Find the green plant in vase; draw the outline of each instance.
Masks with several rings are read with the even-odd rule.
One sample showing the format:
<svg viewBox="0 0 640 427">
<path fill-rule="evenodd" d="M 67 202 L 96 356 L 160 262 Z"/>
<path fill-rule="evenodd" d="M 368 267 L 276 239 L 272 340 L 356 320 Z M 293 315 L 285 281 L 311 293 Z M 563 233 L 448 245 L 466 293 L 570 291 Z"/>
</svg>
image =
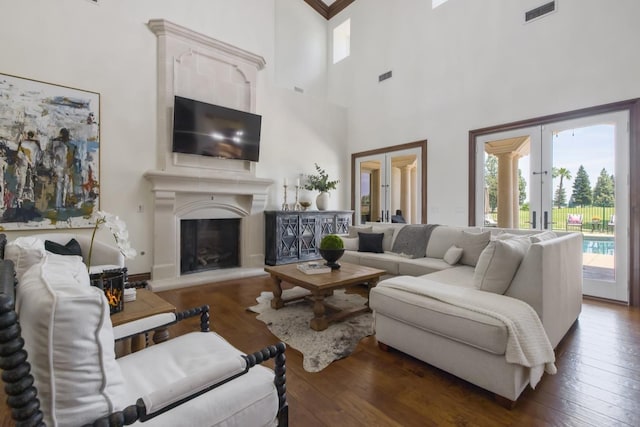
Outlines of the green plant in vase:
<svg viewBox="0 0 640 427">
<path fill-rule="evenodd" d="M 328 206 L 328 198 L 329 196 L 328 191 L 336 189 L 339 182 L 339 180 L 330 180 L 327 172 L 316 163 L 314 163 L 317 174 L 313 174 L 307 175 L 307 180 L 304 186 L 305 189 L 311 191 L 319 191 L 320 193 L 316 199 L 316 205 L 319 210 L 326 210 Z"/>
<path fill-rule="evenodd" d="M 340 264 L 336 262 L 341 258 L 344 253 L 344 242 L 340 236 L 334 234 L 330 234 L 325 236 L 321 239 L 319 251 L 321 256 L 325 259 L 326 263 L 332 270 L 336 270 L 340 268 Z"/>
</svg>

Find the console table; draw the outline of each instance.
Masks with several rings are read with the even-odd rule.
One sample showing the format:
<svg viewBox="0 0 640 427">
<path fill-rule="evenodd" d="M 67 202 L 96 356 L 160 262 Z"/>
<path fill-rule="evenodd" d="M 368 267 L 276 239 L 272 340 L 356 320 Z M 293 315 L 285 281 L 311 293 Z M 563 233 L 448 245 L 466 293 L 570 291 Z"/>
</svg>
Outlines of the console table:
<svg viewBox="0 0 640 427">
<path fill-rule="evenodd" d="M 265 264 L 270 265 L 284 264 L 316 259 L 320 259 L 319 248 L 321 238 L 328 234 L 347 234 L 349 227 L 352 223 L 353 211 L 265 211 Z"/>
</svg>

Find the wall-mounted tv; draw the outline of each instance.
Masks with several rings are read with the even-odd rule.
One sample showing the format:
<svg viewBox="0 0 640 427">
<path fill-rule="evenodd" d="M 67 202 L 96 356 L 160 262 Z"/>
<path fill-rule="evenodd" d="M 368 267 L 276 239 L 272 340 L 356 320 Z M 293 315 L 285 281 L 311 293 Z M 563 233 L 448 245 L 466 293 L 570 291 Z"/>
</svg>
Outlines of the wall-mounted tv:
<svg viewBox="0 0 640 427">
<path fill-rule="evenodd" d="M 259 158 L 259 149 L 261 129 L 261 116 L 254 114 L 225 107 L 206 103 L 178 96 L 175 96 L 172 152 L 209 156 L 227 159 L 247 160 L 257 162 Z"/>
</svg>

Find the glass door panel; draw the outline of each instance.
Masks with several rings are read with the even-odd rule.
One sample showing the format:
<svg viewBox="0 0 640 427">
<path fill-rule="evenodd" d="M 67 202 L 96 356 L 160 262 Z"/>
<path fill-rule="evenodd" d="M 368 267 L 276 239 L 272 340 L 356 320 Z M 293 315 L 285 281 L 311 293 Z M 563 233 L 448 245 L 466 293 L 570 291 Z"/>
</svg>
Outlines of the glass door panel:
<svg viewBox="0 0 640 427">
<path fill-rule="evenodd" d="M 421 223 L 421 183 L 419 179 L 422 175 L 422 168 L 420 160 L 421 148 L 413 148 L 357 158 L 355 176 L 359 178 L 356 183 L 356 216 L 360 224 L 368 222 L 396 222 Z"/>
<path fill-rule="evenodd" d="M 488 135 L 479 137 L 476 149 L 476 224 L 506 228 L 528 228 L 561 231 L 577 231 L 583 233 L 583 294 L 623 301 L 628 301 L 628 239 L 629 149 L 628 112 L 617 112 Z"/>
<path fill-rule="evenodd" d="M 628 195 L 629 153 L 628 112 L 618 112 L 550 124 L 543 126 L 543 146 L 549 151 L 544 160 L 553 164 L 553 183 L 551 204 L 553 215 L 553 230 L 581 231 L 583 235 L 583 294 L 622 301 L 628 301 Z"/>
</svg>

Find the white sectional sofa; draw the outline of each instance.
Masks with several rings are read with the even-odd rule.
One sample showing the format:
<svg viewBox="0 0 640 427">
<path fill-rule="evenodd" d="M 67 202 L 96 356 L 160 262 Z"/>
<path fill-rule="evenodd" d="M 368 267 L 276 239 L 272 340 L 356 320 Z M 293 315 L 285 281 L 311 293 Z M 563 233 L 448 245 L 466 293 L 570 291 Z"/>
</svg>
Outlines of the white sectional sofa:
<svg viewBox="0 0 640 427">
<path fill-rule="evenodd" d="M 578 233 L 560 233 L 490 228 L 463 228 L 447 226 L 416 226 L 389 224 L 369 224 L 361 228 L 351 227 L 350 237 L 344 236 L 346 250 L 342 261 L 386 269 L 390 276 L 371 291 L 370 305 L 374 313 L 376 337 L 382 348 L 391 347 L 413 356 L 492 392 L 513 404 L 527 385 L 535 386 L 545 367 L 547 372 L 555 372 L 552 363 L 534 367 L 508 361 L 514 332 L 501 315 L 486 309 L 485 302 L 499 309 L 516 305 L 525 310 L 523 316 L 515 315 L 518 321 L 528 316 L 527 310 L 535 313 L 529 321 L 541 323 L 545 343 L 531 346 L 534 352 L 546 350 L 547 358 L 553 358 L 553 351 L 580 314 L 582 298 L 582 235 Z M 398 245 L 400 235 L 404 240 Z"/>
</svg>

